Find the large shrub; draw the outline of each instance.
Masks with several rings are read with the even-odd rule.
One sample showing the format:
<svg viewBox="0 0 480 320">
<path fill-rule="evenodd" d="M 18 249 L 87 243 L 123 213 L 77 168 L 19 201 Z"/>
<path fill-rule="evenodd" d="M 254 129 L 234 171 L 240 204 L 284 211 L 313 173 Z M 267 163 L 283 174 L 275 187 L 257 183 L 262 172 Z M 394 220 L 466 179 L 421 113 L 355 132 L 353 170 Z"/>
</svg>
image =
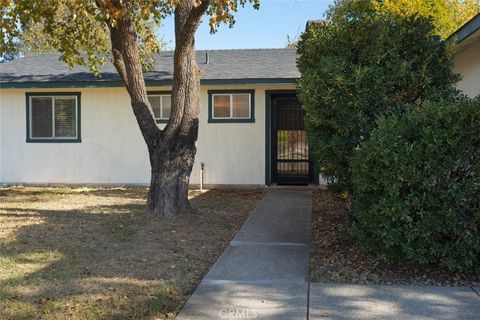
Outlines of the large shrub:
<svg viewBox="0 0 480 320">
<path fill-rule="evenodd" d="M 341 14 L 332 15 L 332 23 L 322 24 L 312 24 L 301 37 L 298 46 L 299 59 L 297 64 L 301 74 L 298 85 L 300 98 L 306 111 L 306 123 L 313 154 L 322 175 L 334 186 L 341 190 L 350 190 L 351 182 L 350 158 L 360 143 L 365 140 L 376 126 L 376 121 L 379 116 L 403 112 L 408 104 L 420 103 L 426 99 L 438 100 L 453 98 L 456 92 L 453 86 L 459 78 L 451 71 L 453 64 L 453 52 L 450 47 L 435 37 L 434 28 L 431 20 L 417 16 L 400 16 L 377 10 L 368 1 L 356 1 L 354 5 L 343 8 Z"/>
<path fill-rule="evenodd" d="M 378 127 L 356 153 L 352 162 L 353 178 L 353 211 L 356 222 L 355 227 L 362 243 L 374 252 L 384 255 L 389 260 L 413 261 L 422 264 L 437 264 L 452 269 L 473 269 L 480 270 L 480 97 L 475 100 L 455 104 L 426 102 L 421 108 L 413 107 L 402 116 L 393 116 L 381 119 Z"/>
</svg>

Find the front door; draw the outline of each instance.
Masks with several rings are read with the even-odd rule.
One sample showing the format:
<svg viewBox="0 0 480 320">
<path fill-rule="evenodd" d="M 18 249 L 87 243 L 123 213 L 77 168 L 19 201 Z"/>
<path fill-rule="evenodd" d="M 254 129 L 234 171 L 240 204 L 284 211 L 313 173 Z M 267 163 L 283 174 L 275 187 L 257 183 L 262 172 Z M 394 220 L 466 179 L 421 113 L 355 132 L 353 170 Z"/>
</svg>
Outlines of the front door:
<svg viewBox="0 0 480 320">
<path fill-rule="evenodd" d="M 290 94 L 286 95 L 276 95 L 272 96 L 272 165 L 272 175 L 273 181 L 280 185 L 305 185 L 312 182 L 312 165 L 310 158 L 308 141 L 304 123 L 304 112 L 300 103 L 295 94 Z"/>
</svg>

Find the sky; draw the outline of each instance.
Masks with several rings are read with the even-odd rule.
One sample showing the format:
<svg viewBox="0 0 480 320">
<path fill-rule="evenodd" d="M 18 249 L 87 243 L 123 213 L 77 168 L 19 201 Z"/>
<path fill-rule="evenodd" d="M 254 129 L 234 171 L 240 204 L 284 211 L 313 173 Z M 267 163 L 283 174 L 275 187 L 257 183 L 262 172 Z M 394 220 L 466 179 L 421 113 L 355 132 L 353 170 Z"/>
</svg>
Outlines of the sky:
<svg viewBox="0 0 480 320">
<path fill-rule="evenodd" d="M 285 47 L 287 40 L 287 35 L 293 38 L 298 35 L 304 30 L 306 22 L 313 19 L 322 19 L 326 10 L 333 0 L 260 0 L 260 9 L 256 10 L 248 3 L 235 14 L 236 23 L 232 29 L 225 25 L 221 25 L 216 33 L 211 36 L 208 24 L 208 17 L 204 16 L 203 21 L 196 34 L 196 49 L 203 50 L 208 49 L 277 48 Z M 163 25 L 159 30 L 159 34 L 167 43 L 167 49 L 173 49 L 174 45 L 174 27 L 173 18 L 171 17 L 164 20 Z"/>
</svg>

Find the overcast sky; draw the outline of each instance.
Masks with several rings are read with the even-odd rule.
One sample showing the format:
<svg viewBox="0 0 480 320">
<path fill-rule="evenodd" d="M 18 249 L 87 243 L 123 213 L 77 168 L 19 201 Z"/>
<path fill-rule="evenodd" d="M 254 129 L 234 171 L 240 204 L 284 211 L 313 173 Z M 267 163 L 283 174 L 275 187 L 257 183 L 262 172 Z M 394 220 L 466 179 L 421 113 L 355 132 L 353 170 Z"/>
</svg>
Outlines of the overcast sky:
<svg viewBox="0 0 480 320">
<path fill-rule="evenodd" d="M 302 32 L 306 24 L 307 20 L 324 18 L 325 11 L 334 0 L 261 0 L 260 10 L 254 10 L 251 5 L 246 5 L 245 8 L 240 8 L 236 15 L 236 25 L 231 29 L 224 25 L 220 27 L 217 33 L 210 35 L 208 24 L 208 19 L 204 17 L 203 22 L 196 34 L 196 49 L 227 49 L 250 48 L 277 48 L 284 47 L 287 42 L 287 35 L 294 37 Z M 164 21 L 164 26 L 160 28 L 159 33 L 169 44 L 169 49 L 173 49 L 174 43 L 173 19 L 169 18 Z"/>
</svg>

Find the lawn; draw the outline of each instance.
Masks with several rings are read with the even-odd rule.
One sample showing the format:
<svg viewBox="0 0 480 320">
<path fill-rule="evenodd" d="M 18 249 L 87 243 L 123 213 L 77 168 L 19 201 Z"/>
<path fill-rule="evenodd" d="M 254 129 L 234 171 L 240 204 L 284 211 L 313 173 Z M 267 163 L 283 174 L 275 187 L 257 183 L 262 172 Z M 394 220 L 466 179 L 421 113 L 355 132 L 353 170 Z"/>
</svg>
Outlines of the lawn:
<svg viewBox="0 0 480 320">
<path fill-rule="evenodd" d="M 263 195 L 263 191 L 226 191 L 190 192 L 192 205 L 200 211 L 198 215 L 183 215 L 176 218 L 156 219 L 143 213 L 147 190 L 143 189 L 0 188 L 0 319 L 172 319 Z"/>
<path fill-rule="evenodd" d="M 422 267 L 412 264 L 389 265 L 380 258 L 376 258 L 361 250 L 356 244 L 352 231 L 352 221 L 346 209 L 345 203 L 330 192 L 325 190 L 318 190 L 313 193 L 312 224 L 310 250 L 310 280 L 314 282 L 341 283 L 366 284 L 384 284 L 447 285 L 463 285 L 480 286 L 480 275 L 467 273 L 453 273 L 434 267 Z"/>
</svg>

